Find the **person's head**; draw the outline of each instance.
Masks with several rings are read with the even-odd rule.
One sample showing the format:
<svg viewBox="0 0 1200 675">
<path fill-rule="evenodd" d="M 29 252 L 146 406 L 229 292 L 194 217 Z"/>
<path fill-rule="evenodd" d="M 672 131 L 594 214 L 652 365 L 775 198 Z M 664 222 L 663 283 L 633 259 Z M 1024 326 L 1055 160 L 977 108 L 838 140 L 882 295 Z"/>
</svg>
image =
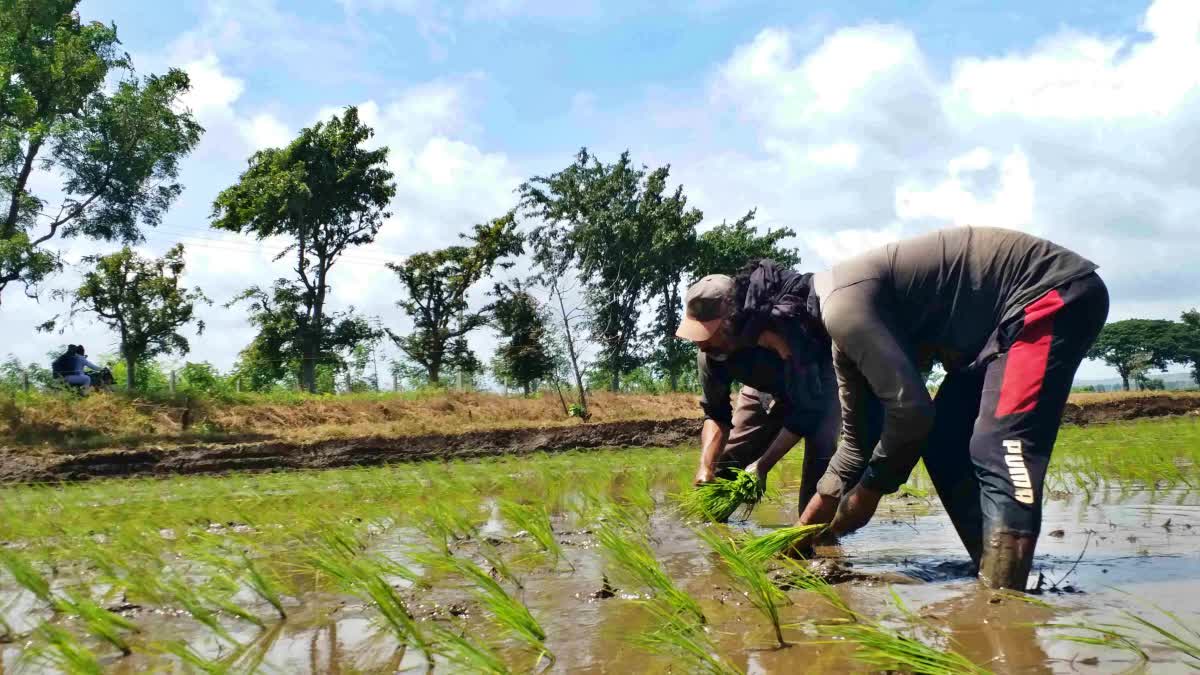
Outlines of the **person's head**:
<svg viewBox="0 0 1200 675">
<path fill-rule="evenodd" d="M 86 356 L 86 351 L 83 345 L 75 345 L 75 353 L 80 356 Z"/>
<path fill-rule="evenodd" d="M 733 351 L 736 344 L 729 324 L 735 310 L 735 282 L 730 276 L 717 274 L 707 276 L 691 286 L 685 295 L 685 316 L 676 333 L 677 337 L 691 341 L 704 353 L 721 355 Z"/>
</svg>

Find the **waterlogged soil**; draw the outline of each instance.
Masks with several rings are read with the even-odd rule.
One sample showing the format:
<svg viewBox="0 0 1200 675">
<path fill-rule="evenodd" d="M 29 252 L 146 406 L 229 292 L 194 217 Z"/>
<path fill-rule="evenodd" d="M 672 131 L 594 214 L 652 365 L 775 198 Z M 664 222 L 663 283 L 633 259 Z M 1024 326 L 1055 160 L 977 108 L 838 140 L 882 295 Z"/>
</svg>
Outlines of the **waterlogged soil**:
<svg viewBox="0 0 1200 675">
<path fill-rule="evenodd" d="M 948 634 L 961 654 L 997 673 L 1119 673 L 1140 665 L 1125 652 L 1071 643 L 1043 624 L 1102 624 L 1123 620 L 1125 610 L 1161 620 L 1160 610 L 1174 611 L 1192 626 L 1200 625 L 1195 598 L 1200 597 L 1200 494 L 1187 490 L 1151 491 L 1111 489 L 1076 495 L 1054 494 L 1045 503 L 1045 523 L 1035 565 L 1042 592 L 1033 596 L 1048 608 L 979 588 L 951 526 L 935 499 L 898 497 L 887 500 L 873 525 L 833 545 L 820 548 L 811 568 L 826 576 L 854 609 L 866 615 L 897 619 L 892 592 L 928 625 Z M 671 661 L 636 650 L 628 639 L 648 627 L 638 592 L 607 576 L 609 570 L 592 534 L 556 517 L 554 526 L 567 558 L 550 571 L 545 565 L 518 566 L 525 588 L 521 597 L 549 635 L 547 646 L 558 659 L 543 670 L 558 673 L 673 672 Z M 789 646 L 779 649 L 766 622 L 733 587 L 702 541 L 668 509 L 660 508 L 651 519 L 651 547 L 673 579 L 700 601 L 721 657 L 745 673 L 864 672 L 850 645 L 820 640 L 811 630 L 812 623 L 836 619 L 837 613 L 803 591 L 791 591 L 783 614 Z M 258 658 L 270 673 L 360 673 L 424 672 L 425 662 L 412 650 L 404 651 L 372 618 L 372 610 L 351 597 L 306 597 L 298 613 L 261 629 L 228 623 L 237 640 L 249 646 L 240 673 Z M 401 584 L 413 614 L 428 622 L 458 616 L 485 634 L 489 628 L 481 610 L 464 588 L 448 581 L 423 592 Z M 209 659 L 222 655 L 219 641 L 185 617 L 127 607 L 121 610 L 142 624 L 151 639 L 183 639 Z M 730 523 L 733 529 L 759 535 L 794 520 L 794 503 L 763 504 L 747 521 Z M 113 673 L 178 671 L 178 667 L 137 653 L 107 662 Z M 504 529 L 497 513 L 479 533 L 504 553 L 516 553 L 524 536 Z M 376 550 L 399 560 L 419 534 L 402 528 L 391 532 Z M 1173 654 L 1150 648 L 1150 673 L 1195 672 Z M 0 645 L 0 673 L 15 667 L 20 644 Z M 456 554 L 472 556 L 477 544 L 469 539 L 452 545 Z M 783 494 L 795 495 L 795 485 L 788 485 Z"/>
<path fill-rule="evenodd" d="M 456 459 L 592 448 L 673 447 L 694 440 L 702 422 L 694 417 L 669 420 L 643 420 L 559 426 L 505 429 L 454 433 L 336 438 L 308 443 L 270 439 L 208 443 L 142 445 L 135 448 L 120 447 L 71 451 L 45 447 L 0 447 L 0 483 L 76 481 L 107 477 L 152 476 L 297 469 L 318 469 L 443 459 Z M 1157 417 L 1200 414 L 1200 397 L 1147 396 L 1092 400 L 1068 404 L 1063 422 L 1081 425 Z"/>
</svg>

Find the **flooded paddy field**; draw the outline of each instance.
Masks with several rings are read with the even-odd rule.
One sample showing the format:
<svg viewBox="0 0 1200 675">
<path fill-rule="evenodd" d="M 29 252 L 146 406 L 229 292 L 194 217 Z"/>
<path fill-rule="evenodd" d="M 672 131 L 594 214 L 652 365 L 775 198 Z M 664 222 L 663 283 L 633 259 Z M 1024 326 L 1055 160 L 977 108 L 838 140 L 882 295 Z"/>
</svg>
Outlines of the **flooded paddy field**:
<svg viewBox="0 0 1200 675">
<path fill-rule="evenodd" d="M 1064 428 L 1052 463 L 1032 595 L 996 593 L 979 588 L 953 529 L 920 470 L 900 494 L 886 498 L 872 524 L 798 563 L 778 556 L 744 568 L 744 542 L 794 522 L 801 450 L 794 451 L 769 477 L 780 496 L 720 526 L 682 517 L 675 502 L 694 470 L 695 448 L 597 451 L 369 468 L 163 479 L 107 480 L 75 485 L 0 488 L 0 672 L 178 672 L 359 673 L 426 672 L 719 673 L 900 671 L 1034 673 L 1193 672 L 1200 667 L 1200 522 L 1200 419 L 1185 418 Z"/>
</svg>

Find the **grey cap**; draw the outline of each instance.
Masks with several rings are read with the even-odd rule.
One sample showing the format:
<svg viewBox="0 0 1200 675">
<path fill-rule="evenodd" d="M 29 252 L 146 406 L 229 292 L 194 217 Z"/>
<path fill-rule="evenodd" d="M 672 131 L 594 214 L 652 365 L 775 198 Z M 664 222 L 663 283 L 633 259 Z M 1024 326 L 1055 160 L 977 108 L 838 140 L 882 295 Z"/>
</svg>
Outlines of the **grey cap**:
<svg viewBox="0 0 1200 675">
<path fill-rule="evenodd" d="M 734 310 L 734 280 L 727 275 L 715 274 L 703 278 L 688 288 L 685 298 L 685 317 L 676 333 L 677 337 L 697 342 L 709 339 L 732 314 Z"/>
</svg>

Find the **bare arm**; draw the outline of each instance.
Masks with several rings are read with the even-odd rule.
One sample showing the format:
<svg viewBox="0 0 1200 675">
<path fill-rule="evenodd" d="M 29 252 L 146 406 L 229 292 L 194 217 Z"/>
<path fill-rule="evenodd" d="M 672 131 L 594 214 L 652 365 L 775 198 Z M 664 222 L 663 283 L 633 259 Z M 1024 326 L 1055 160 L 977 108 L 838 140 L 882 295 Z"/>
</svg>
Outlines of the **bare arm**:
<svg viewBox="0 0 1200 675">
<path fill-rule="evenodd" d="M 715 463 L 722 455 L 729 437 L 729 428 L 718 423 L 711 419 L 705 419 L 701 434 L 701 446 L 700 465 L 694 480 L 694 484 L 713 481 L 715 475 Z"/>
<path fill-rule="evenodd" d="M 747 471 L 755 472 L 760 476 L 765 476 L 796 444 L 800 440 L 801 436 L 782 427 L 779 432 L 760 458 L 747 467 Z"/>
</svg>

